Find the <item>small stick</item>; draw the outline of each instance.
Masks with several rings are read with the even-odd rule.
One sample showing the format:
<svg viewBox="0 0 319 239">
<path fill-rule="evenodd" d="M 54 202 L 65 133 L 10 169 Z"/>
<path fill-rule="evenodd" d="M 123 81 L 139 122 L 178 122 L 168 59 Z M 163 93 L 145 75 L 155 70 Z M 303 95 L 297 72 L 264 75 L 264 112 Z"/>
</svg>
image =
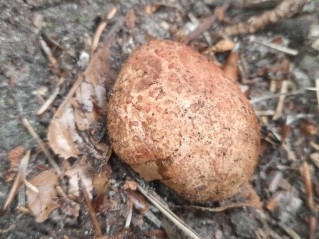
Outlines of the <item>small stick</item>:
<svg viewBox="0 0 319 239">
<path fill-rule="evenodd" d="M 126 229 L 129 228 L 132 220 L 133 210 L 133 203 L 130 201 L 127 202 L 128 207 L 128 211 L 125 223 L 125 226 L 124 226 Z"/>
<path fill-rule="evenodd" d="M 279 226 L 293 239 L 301 239 L 301 238 L 293 229 L 288 226 L 285 225 L 281 223 L 279 223 Z"/>
<path fill-rule="evenodd" d="M 283 0 L 273 9 L 269 11 L 266 11 L 260 15 L 249 18 L 247 22 L 241 22 L 237 24 L 232 26 L 226 27 L 223 31 L 219 32 L 219 35 L 235 35 L 242 34 L 253 33 L 261 29 L 270 24 L 276 23 L 286 18 L 288 18 L 299 12 L 307 2 L 309 0 Z"/>
<path fill-rule="evenodd" d="M 234 208 L 243 207 L 247 206 L 248 207 L 255 207 L 250 204 L 252 203 L 241 202 L 237 202 L 239 203 L 231 203 L 223 206 L 212 208 L 205 207 L 201 206 L 191 205 L 187 206 L 188 208 L 199 209 L 203 211 L 215 212 L 219 212 Z M 177 208 L 185 208 L 185 206 L 174 206 Z"/>
<path fill-rule="evenodd" d="M 300 94 L 305 92 L 306 91 L 317 91 L 317 88 L 315 88 L 309 87 L 311 88 L 307 88 L 294 91 L 282 94 L 282 93 L 270 95 L 268 96 L 264 96 L 256 98 L 250 100 L 251 105 L 252 104 L 267 100 L 280 97 L 280 96 L 285 95 L 287 96 Z"/>
<path fill-rule="evenodd" d="M 309 164 L 305 161 L 301 164 L 300 168 L 300 172 L 303 178 L 304 183 L 306 192 L 307 200 L 307 201 L 309 208 L 313 210 L 315 208 L 314 203 L 314 199 L 313 190 L 312 179 Z"/>
<path fill-rule="evenodd" d="M 5 211 L 10 204 L 11 204 L 15 197 L 17 193 L 19 188 L 25 177 L 25 173 L 28 165 L 29 164 L 30 154 L 30 150 L 28 150 L 24 156 L 22 158 L 19 166 L 19 170 L 17 174 L 14 182 L 10 190 L 9 194 L 5 203 L 1 209 L 1 210 Z"/>
<path fill-rule="evenodd" d="M 41 38 L 40 41 L 40 45 L 43 51 L 46 55 L 48 59 L 51 64 L 51 65 L 55 66 L 57 63 L 57 61 L 53 55 L 50 48 L 48 46 L 45 41 Z"/>
<path fill-rule="evenodd" d="M 294 56 L 298 55 L 299 54 L 298 50 L 293 49 L 275 44 L 269 42 L 263 41 L 255 41 L 258 43 L 265 46 L 275 50 L 280 51 L 287 54 Z"/>
<path fill-rule="evenodd" d="M 319 78 L 317 78 L 315 82 L 316 82 L 316 91 L 317 99 L 318 109 L 319 107 Z"/>
<path fill-rule="evenodd" d="M 272 110 L 267 110 L 263 111 L 255 111 L 255 112 L 258 117 L 267 116 L 272 116 L 276 113 Z"/>
<path fill-rule="evenodd" d="M 166 216 L 180 229 L 184 232 L 190 237 L 194 239 L 200 239 L 200 236 L 194 231 L 186 224 L 175 214 L 165 205 L 158 199 L 156 197 L 149 193 L 143 188 L 138 184 L 137 187 L 138 190 L 155 206 Z"/>
<path fill-rule="evenodd" d="M 98 46 L 98 44 L 100 40 L 101 35 L 106 27 L 107 25 L 107 21 L 102 21 L 97 28 L 97 29 L 94 36 L 91 49 L 91 52 L 94 52 Z M 107 15 L 106 20 L 109 20 L 113 18 L 117 11 L 117 8 L 113 7 L 109 13 Z"/>
<path fill-rule="evenodd" d="M 189 13 L 188 16 L 192 22 L 198 26 L 199 24 L 200 26 L 200 21 L 193 15 L 195 14 Z M 203 33 L 204 37 L 208 44 L 210 45 L 212 44 L 212 40 L 210 34 L 206 31 L 204 32 Z"/>
<path fill-rule="evenodd" d="M 158 227 L 161 227 L 162 225 L 160 220 L 150 211 L 145 199 L 142 195 L 137 193 L 137 192 L 130 190 L 125 190 L 126 193 L 128 197 L 133 204 L 136 209 L 147 218 L 155 225 Z"/>
<path fill-rule="evenodd" d="M 79 180 L 80 180 L 82 186 L 81 189 L 84 199 L 88 208 L 88 211 L 90 215 L 92 221 L 95 228 L 95 237 L 100 237 L 102 236 L 102 232 L 100 224 L 96 216 L 96 213 L 89 197 L 88 193 L 83 185 L 84 185 L 81 176 L 79 176 Z"/>
<path fill-rule="evenodd" d="M 22 124 L 28 131 L 33 138 L 34 139 L 35 139 L 42 151 L 46 156 L 49 162 L 63 181 L 62 174 L 62 172 L 58 165 L 53 158 L 53 157 L 42 140 L 33 128 L 28 120 L 23 116 L 22 115 L 22 107 L 20 103 L 17 100 L 13 92 L 12 88 L 9 88 L 11 92 L 11 94 L 14 100 L 15 104 L 17 108 L 17 112 L 20 118 Z"/>
<path fill-rule="evenodd" d="M 55 170 L 61 178 L 62 172 L 58 165 L 53 158 L 53 157 L 47 148 L 45 144 L 33 128 L 30 123 L 25 117 L 21 117 L 21 121 L 23 125 L 28 131 L 31 135 L 37 142 L 39 146 L 43 152 L 46 156 L 48 160 L 51 165 Z"/>
<path fill-rule="evenodd" d="M 316 237 L 316 233 L 318 225 L 318 220 L 316 216 L 315 215 L 311 215 L 313 216 L 310 216 L 309 225 L 309 239 L 315 239 Z"/>
<path fill-rule="evenodd" d="M 182 40 L 183 43 L 187 44 L 189 43 L 195 38 L 204 32 L 205 32 L 212 26 L 216 19 L 217 18 L 213 15 L 209 16 L 202 20 L 202 21 L 195 30 L 186 35 Z"/>
<path fill-rule="evenodd" d="M 281 92 L 280 90 L 281 96 L 279 98 L 278 103 L 276 108 L 275 113 L 272 119 L 275 120 L 279 119 L 282 115 L 283 108 L 284 106 L 284 102 L 286 97 L 287 89 L 288 91 L 289 82 L 290 81 L 287 80 L 283 81 L 281 87 Z"/>
<path fill-rule="evenodd" d="M 32 191 L 36 193 L 39 193 L 39 191 L 37 187 L 32 184 L 24 178 L 24 180 L 23 181 L 26 187 L 27 188 Z"/>
<path fill-rule="evenodd" d="M 57 87 L 50 96 L 42 105 L 39 110 L 38 109 L 37 115 L 40 115 L 44 113 L 52 103 L 58 94 L 60 89 L 58 88 L 60 87 Z"/>
</svg>

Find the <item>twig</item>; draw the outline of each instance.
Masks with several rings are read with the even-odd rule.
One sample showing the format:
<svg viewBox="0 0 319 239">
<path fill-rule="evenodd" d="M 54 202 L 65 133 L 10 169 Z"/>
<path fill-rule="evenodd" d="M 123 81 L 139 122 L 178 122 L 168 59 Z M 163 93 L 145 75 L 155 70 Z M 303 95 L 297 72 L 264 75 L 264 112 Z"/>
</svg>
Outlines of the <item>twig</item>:
<svg viewBox="0 0 319 239">
<path fill-rule="evenodd" d="M 24 178 L 24 180 L 23 181 L 26 187 L 27 188 L 32 191 L 36 193 L 39 193 L 39 191 L 37 187 L 36 187 Z"/>
<path fill-rule="evenodd" d="M 82 187 L 81 185 L 81 190 L 85 201 L 88 208 L 88 211 L 90 215 L 92 221 L 95 228 L 95 237 L 99 237 L 102 236 L 102 232 L 100 224 L 96 216 L 96 213 L 89 197 L 88 193 L 83 185 L 84 185 L 81 176 L 79 176 L 79 180 L 80 180 Z"/>
<path fill-rule="evenodd" d="M 281 87 L 281 92 L 280 90 L 281 96 L 279 98 L 277 106 L 274 114 L 272 119 L 275 120 L 279 119 L 282 115 L 283 108 L 284 106 L 284 102 L 286 97 L 287 89 L 288 91 L 289 82 L 290 81 L 286 80 L 284 82 L 283 80 Z"/>
<path fill-rule="evenodd" d="M 130 190 L 125 190 L 126 193 L 128 197 L 133 204 L 136 209 L 147 218 L 156 226 L 158 227 L 158 228 L 162 226 L 162 224 L 160 220 L 150 211 L 145 198 L 140 194 L 134 191 Z M 134 183 L 135 185 L 135 182 Z"/>
<path fill-rule="evenodd" d="M 150 193 L 149 193 L 143 188 L 138 184 L 137 187 L 140 192 L 155 206 L 166 216 L 180 229 L 190 237 L 194 239 L 200 239 L 200 236 L 194 231 L 186 224 L 175 214 L 165 205 L 157 198 Z"/>
<path fill-rule="evenodd" d="M 98 44 L 100 40 L 101 34 L 102 34 L 104 30 L 107 25 L 107 20 L 109 20 L 113 18 L 117 11 L 117 10 L 114 6 L 107 15 L 106 19 L 106 20 L 105 20 L 101 22 L 97 28 L 97 29 L 94 36 L 91 49 L 91 52 L 94 52 L 98 46 Z"/>
<path fill-rule="evenodd" d="M 219 212 L 234 208 L 243 207 L 247 206 L 248 207 L 254 207 L 249 203 L 243 202 L 240 202 L 236 203 L 231 203 L 223 206 L 212 208 L 205 207 L 201 206 L 194 205 L 184 206 L 174 206 L 177 208 L 186 208 L 184 207 L 195 209 L 199 209 L 203 211 L 215 212 Z"/>
<path fill-rule="evenodd" d="M 29 122 L 25 117 L 21 117 L 21 121 L 23 125 L 28 131 L 31 135 L 37 142 L 39 146 L 43 152 L 46 156 L 49 162 L 54 169 L 60 177 L 62 177 L 62 173 L 61 170 L 58 165 L 53 158 L 53 157 L 42 140 L 33 128 Z"/>
<path fill-rule="evenodd" d="M 300 172 L 303 178 L 305 188 L 306 192 L 307 202 L 310 209 L 312 210 L 315 208 L 314 199 L 313 189 L 311 173 L 309 164 L 305 161 L 301 164 L 300 168 Z"/>
<path fill-rule="evenodd" d="M 19 170 L 17 174 L 14 182 L 12 186 L 6 201 L 1 210 L 5 211 L 10 204 L 11 204 L 15 197 L 21 184 L 24 180 L 25 176 L 25 173 L 29 162 L 30 156 L 30 150 L 28 150 L 24 156 L 22 158 L 19 166 Z"/>
<path fill-rule="evenodd" d="M 60 87 L 57 87 L 50 96 L 42 105 L 39 110 L 38 109 L 37 115 L 40 115 L 44 113 L 54 100 L 58 94 L 60 89 L 58 88 Z"/>
<path fill-rule="evenodd" d="M 195 38 L 201 34 L 206 31 L 212 26 L 215 21 L 216 17 L 213 15 L 212 15 L 208 17 L 202 20 L 202 21 L 195 30 L 186 35 L 182 40 L 183 43 L 188 44 L 190 42 Z"/>
<path fill-rule="evenodd" d="M 189 13 L 188 16 L 190 20 L 191 20 L 194 25 L 195 23 L 197 27 L 201 24 L 200 22 L 193 13 Z M 210 45 L 212 44 L 212 40 L 210 34 L 206 31 L 204 32 L 203 33 L 204 37 L 208 44 Z"/>
<path fill-rule="evenodd" d="M 316 81 L 316 89 L 317 101 L 318 109 L 319 107 L 319 78 L 317 78 Z"/>
<path fill-rule="evenodd" d="M 313 88 L 309 87 L 311 88 L 307 88 L 294 91 L 286 93 L 273 94 L 273 95 L 264 96 L 256 98 L 250 100 L 250 103 L 253 104 L 263 101 L 271 99 L 277 98 L 283 95 L 287 96 L 300 94 L 305 92 L 306 91 L 317 91 L 317 88 Z"/>
<path fill-rule="evenodd" d="M 51 165 L 55 170 L 62 180 L 62 173 L 58 165 L 53 158 L 53 157 L 42 140 L 33 128 L 28 120 L 22 114 L 23 110 L 21 105 L 17 100 L 15 96 L 11 87 L 9 87 L 9 89 L 13 98 L 14 101 L 17 108 L 17 112 L 20 118 L 22 125 L 27 129 L 31 136 L 35 139 L 42 151 L 46 156 L 48 160 Z"/>
<path fill-rule="evenodd" d="M 268 116 L 272 116 L 276 113 L 272 110 L 268 110 L 260 111 L 256 110 L 255 112 L 258 117 Z"/>
<path fill-rule="evenodd" d="M 242 22 L 226 28 L 222 31 L 218 33 L 221 35 L 235 35 L 242 34 L 253 33 L 261 29 L 270 24 L 276 23 L 286 18 L 288 18 L 299 12 L 307 2 L 307 0 L 284 0 L 272 10 L 266 11 L 262 14 L 258 16 L 251 17 L 248 21 L 244 23 Z"/>
<path fill-rule="evenodd" d="M 48 59 L 52 66 L 55 66 L 57 63 L 57 61 L 53 55 L 50 48 L 48 46 L 45 41 L 42 38 L 38 41 L 40 41 L 40 45 L 43 51 L 46 55 Z"/>
<path fill-rule="evenodd" d="M 279 45 L 264 41 L 255 41 L 258 43 L 265 46 L 270 48 L 273 49 L 277 50 L 290 55 L 295 56 L 299 54 L 299 51 L 297 50 L 282 46 L 279 46 Z"/>
<path fill-rule="evenodd" d="M 128 208 L 128 212 L 126 217 L 125 226 L 124 226 L 126 229 L 129 228 L 132 220 L 133 210 L 133 203 L 130 201 L 127 202 Z"/>
<path fill-rule="evenodd" d="M 301 237 L 291 228 L 281 223 L 279 223 L 279 226 L 293 239 L 301 239 Z"/>
</svg>

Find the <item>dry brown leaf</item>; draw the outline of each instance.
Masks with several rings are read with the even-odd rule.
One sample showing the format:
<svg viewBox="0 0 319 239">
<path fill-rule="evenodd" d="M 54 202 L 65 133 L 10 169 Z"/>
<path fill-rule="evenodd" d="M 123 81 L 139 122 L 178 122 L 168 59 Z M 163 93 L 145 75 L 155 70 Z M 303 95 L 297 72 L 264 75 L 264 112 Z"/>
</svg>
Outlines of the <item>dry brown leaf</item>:
<svg viewBox="0 0 319 239">
<path fill-rule="evenodd" d="M 101 173 L 94 174 L 93 179 L 93 186 L 94 190 L 97 195 L 98 196 L 106 192 L 107 191 L 109 175 L 107 175 L 107 174 L 103 172 Z"/>
<path fill-rule="evenodd" d="M 29 189 L 26 190 L 26 193 L 28 201 L 28 206 L 32 213 L 35 217 L 37 222 L 42 222 L 46 220 L 49 216 L 49 215 L 54 209 L 58 208 L 58 204 L 56 204 L 53 200 L 57 195 L 56 187 L 58 184 L 58 177 L 54 170 L 48 170 L 41 173 L 29 180 L 32 185 L 36 187 L 39 192 L 37 193 Z"/>
<path fill-rule="evenodd" d="M 68 195 L 71 199 L 78 198 L 80 195 L 80 186 L 79 181 L 81 178 L 82 182 L 82 186 L 86 191 L 89 195 L 90 198 L 92 198 L 92 194 L 91 194 L 93 187 L 92 183 L 93 177 L 88 171 L 88 167 L 89 169 L 90 167 L 89 163 L 85 160 L 80 160 L 82 161 L 75 165 L 70 169 L 65 172 L 65 177 L 66 175 L 69 179 L 69 188 Z"/>
<path fill-rule="evenodd" d="M 301 175 L 303 178 L 305 188 L 306 192 L 307 202 L 310 209 L 314 209 L 315 207 L 314 197 L 313 188 L 312 178 L 311 167 L 305 160 L 301 165 L 300 167 L 300 171 Z"/>
<path fill-rule="evenodd" d="M 144 196 L 135 191 L 129 190 L 125 190 L 126 194 L 128 198 L 133 204 L 136 209 L 140 211 L 139 212 L 143 214 L 150 209 L 149 208 L 149 207 Z"/>
<path fill-rule="evenodd" d="M 144 9 L 144 12 L 149 15 L 154 13 L 155 12 L 161 7 L 163 6 L 160 4 L 155 3 L 147 5 Z"/>
<path fill-rule="evenodd" d="M 225 17 L 225 11 L 229 8 L 230 4 L 226 3 L 225 2 L 222 6 L 218 7 L 216 7 L 215 12 L 215 16 L 216 14 L 217 18 L 220 22 L 229 23 L 231 22 L 229 18 Z"/>
<path fill-rule="evenodd" d="M 211 52 L 209 51 L 218 52 L 224 52 L 232 50 L 234 48 L 235 44 L 232 40 L 228 39 L 224 39 L 219 41 L 218 42 L 207 50 L 207 51 Z"/>
<path fill-rule="evenodd" d="M 132 9 L 131 9 L 127 12 L 126 16 L 125 21 L 126 26 L 130 29 L 133 29 L 135 27 L 136 21 L 136 15 L 134 10 Z"/>
<path fill-rule="evenodd" d="M 56 203 L 63 213 L 65 215 L 75 217 L 77 218 L 79 216 L 80 206 L 79 204 L 73 201 L 67 197 L 56 197 L 58 198 L 53 198 L 53 202 Z"/>
<path fill-rule="evenodd" d="M 7 171 L 4 176 L 4 179 L 8 182 L 13 180 L 17 170 L 18 164 L 19 166 L 20 159 L 25 151 L 24 147 L 20 145 L 13 149 L 9 151 L 8 156 L 8 160 L 10 165 L 8 170 Z"/>
<path fill-rule="evenodd" d="M 285 196 L 286 192 L 284 191 L 280 191 L 276 193 L 275 193 L 267 202 L 265 206 L 265 208 L 272 212 L 279 204 L 281 199 Z"/>
<path fill-rule="evenodd" d="M 226 75 L 231 81 L 236 82 L 238 81 L 238 64 L 239 54 L 238 50 L 233 50 L 229 55 L 224 66 L 223 65 L 223 70 Z"/>
<path fill-rule="evenodd" d="M 308 120 L 302 120 L 299 125 L 300 125 L 300 127 L 303 133 L 309 136 L 310 135 L 316 135 L 318 131 L 318 127 L 315 123 Z"/>
<path fill-rule="evenodd" d="M 80 135 L 81 131 L 86 131 L 90 129 L 91 124 L 100 122 L 104 120 L 103 116 L 106 102 L 106 90 L 109 83 L 108 72 L 108 55 L 110 43 L 106 43 L 103 48 L 100 49 L 93 55 L 89 65 L 85 72 L 78 77 L 64 102 L 61 105 L 55 114 L 50 124 L 48 131 L 48 137 L 49 143 L 54 152 L 63 158 L 76 157 L 79 155 L 79 150 L 78 146 L 82 143 L 85 142 Z"/>
<path fill-rule="evenodd" d="M 3 206 L 0 211 L 3 211 L 7 209 L 7 208 L 11 203 L 14 199 L 19 189 L 22 182 L 25 181 L 26 183 L 25 177 L 27 168 L 29 163 L 30 155 L 30 150 L 28 150 L 22 158 L 20 163 L 18 171 L 9 193 L 5 202 Z"/>
</svg>

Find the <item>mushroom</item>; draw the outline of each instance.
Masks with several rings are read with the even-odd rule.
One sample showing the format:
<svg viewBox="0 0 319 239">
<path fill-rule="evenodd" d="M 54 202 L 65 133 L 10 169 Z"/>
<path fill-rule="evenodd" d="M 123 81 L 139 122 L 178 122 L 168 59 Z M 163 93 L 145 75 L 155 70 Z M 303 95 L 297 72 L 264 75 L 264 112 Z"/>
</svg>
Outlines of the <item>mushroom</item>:
<svg viewBox="0 0 319 239">
<path fill-rule="evenodd" d="M 258 160 L 260 142 L 259 125 L 253 110 L 249 102 L 236 84 L 227 78 L 221 69 L 202 55 L 186 45 L 177 42 L 166 40 L 154 40 L 140 47 L 131 54 L 121 70 L 115 83 L 108 104 L 107 115 L 108 134 L 114 151 L 122 161 L 128 164 L 146 180 L 158 180 L 187 199 L 194 201 L 219 200 L 228 198 L 237 193 L 242 185 L 248 182 L 253 173 Z"/>
</svg>

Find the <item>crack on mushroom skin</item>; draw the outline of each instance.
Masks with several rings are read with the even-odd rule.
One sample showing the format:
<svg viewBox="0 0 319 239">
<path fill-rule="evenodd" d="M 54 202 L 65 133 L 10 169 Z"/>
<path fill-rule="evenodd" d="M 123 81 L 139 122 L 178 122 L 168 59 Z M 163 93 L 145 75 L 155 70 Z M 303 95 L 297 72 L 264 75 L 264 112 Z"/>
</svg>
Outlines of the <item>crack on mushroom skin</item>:
<svg viewBox="0 0 319 239">
<path fill-rule="evenodd" d="M 235 194 L 241 185 L 248 181 L 254 170 L 259 152 L 259 127 L 252 108 L 248 101 L 235 84 L 227 79 L 219 68 L 211 63 L 207 58 L 182 44 L 170 41 L 152 41 L 133 52 L 122 69 L 115 84 L 108 105 L 108 127 L 111 142 L 115 152 L 119 157 L 148 180 L 160 179 L 162 183 L 173 189 L 188 199 L 196 201 L 215 200 L 223 199 Z"/>
</svg>

